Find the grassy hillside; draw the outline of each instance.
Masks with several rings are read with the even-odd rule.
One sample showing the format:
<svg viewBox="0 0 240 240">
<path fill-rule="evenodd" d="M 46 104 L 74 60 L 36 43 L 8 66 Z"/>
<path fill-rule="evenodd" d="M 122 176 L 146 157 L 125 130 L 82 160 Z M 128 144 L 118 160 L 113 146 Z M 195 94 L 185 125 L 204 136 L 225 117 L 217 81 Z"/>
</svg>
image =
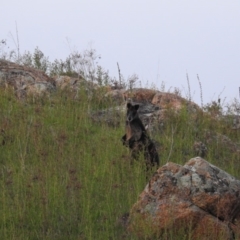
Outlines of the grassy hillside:
<svg viewBox="0 0 240 240">
<path fill-rule="evenodd" d="M 122 146 L 120 139 L 124 132 L 124 115 L 122 116 L 121 125 L 115 128 L 103 123 L 93 123 L 89 116 L 90 110 L 110 107 L 112 104 L 99 99 L 99 94 L 95 94 L 90 101 L 83 89 L 78 99 L 74 99 L 67 90 L 55 93 L 51 97 L 35 98 L 30 97 L 24 101 L 18 101 L 10 90 L 0 89 L 0 171 L 0 216 L 0 227 L 1 239 L 134 239 L 133 236 L 126 235 L 124 227 L 120 224 L 122 216 L 128 212 L 145 186 L 152 173 L 146 173 L 143 159 L 136 161 L 131 166 L 128 149 Z M 185 108 L 178 115 L 170 109 L 166 113 L 164 123 L 153 136 L 160 144 L 159 152 L 162 166 L 168 161 L 183 164 L 195 154 L 192 147 L 195 140 L 200 140 L 207 143 L 208 151 L 207 160 L 240 179 L 240 168 L 239 151 L 231 148 L 232 144 L 226 144 L 224 137 L 235 143 L 239 143 L 239 135 L 238 130 L 231 130 L 231 125 L 226 121 L 214 119 L 211 115 L 197 113 L 193 116 Z"/>
<path fill-rule="evenodd" d="M 0 221 L 1 235 L 6 239 L 107 239 L 119 237 L 122 230 L 116 227 L 117 218 L 128 211 L 145 185 L 145 177 L 140 163 L 133 167 L 129 165 L 129 161 L 123 159 L 122 155 L 127 155 L 127 150 L 121 146 L 120 138 L 123 133 L 123 128 L 116 129 L 110 128 L 105 125 L 94 125 L 90 120 L 88 113 L 95 101 L 89 102 L 83 91 L 78 101 L 73 101 L 67 92 L 56 93 L 52 98 L 37 99 L 29 99 L 25 102 L 18 102 L 12 93 L 1 89 L 0 104 L 1 117 L 0 124 L 2 131 L 1 136 L 0 165 L 1 163 L 0 182 L 1 186 L 0 211 L 1 217 Z"/>
</svg>

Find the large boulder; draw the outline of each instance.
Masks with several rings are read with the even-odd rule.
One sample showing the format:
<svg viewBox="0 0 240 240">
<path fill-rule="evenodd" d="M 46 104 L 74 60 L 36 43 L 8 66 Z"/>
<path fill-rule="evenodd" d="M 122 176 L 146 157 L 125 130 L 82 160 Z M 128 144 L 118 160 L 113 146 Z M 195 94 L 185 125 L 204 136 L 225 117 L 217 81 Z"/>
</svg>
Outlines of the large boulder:
<svg viewBox="0 0 240 240">
<path fill-rule="evenodd" d="M 105 95 L 105 97 L 109 98 L 114 102 L 118 104 L 124 103 L 125 101 L 124 95 L 125 91 L 124 89 L 116 89 L 108 91 Z"/>
<path fill-rule="evenodd" d="M 18 97 L 24 97 L 29 94 L 34 95 L 38 95 L 47 92 L 49 92 L 55 89 L 55 81 L 44 73 L 44 72 L 36 69 L 20 65 L 19 65 L 15 63 L 0 59 L 0 85 L 6 87 L 13 87 Z"/>
<path fill-rule="evenodd" d="M 197 157 L 190 160 L 183 166 L 170 162 L 158 169 L 141 194 L 138 201 L 133 206 L 130 213 L 128 225 L 128 230 L 139 237 L 139 239 L 168 239 L 168 236 L 179 236 L 179 239 L 189 238 L 194 239 L 240 239 L 240 181 L 236 179 L 232 176 L 201 158 Z"/>
<path fill-rule="evenodd" d="M 157 92 L 152 99 L 151 103 L 155 105 L 157 105 L 162 108 L 160 109 L 165 109 L 170 108 L 175 110 L 179 110 L 183 107 L 187 106 L 188 108 L 191 112 L 195 112 L 198 110 L 200 110 L 199 106 L 197 104 L 182 97 L 177 94 L 166 92 Z"/>
<path fill-rule="evenodd" d="M 140 88 L 134 88 L 129 90 L 119 89 L 115 90 L 111 90 L 105 94 L 105 97 L 112 99 L 112 101 L 121 106 L 117 108 L 122 109 L 123 104 L 125 106 L 126 102 L 130 102 L 140 105 L 139 112 L 139 116 L 145 125 L 149 125 L 149 131 L 155 132 L 159 130 L 159 127 L 163 126 L 167 121 L 169 117 L 169 114 L 175 113 L 178 114 L 181 109 L 186 108 L 189 114 L 194 118 L 197 116 L 197 113 L 202 112 L 201 108 L 196 104 L 174 93 L 164 92 L 152 89 Z M 108 116 L 104 117 L 104 114 L 100 113 L 102 121 L 108 122 Z"/>
<path fill-rule="evenodd" d="M 99 86 L 97 84 L 90 81 L 86 81 L 85 79 L 80 76 L 78 77 L 61 76 L 57 76 L 53 79 L 55 79 L 56 86 L 61 89 L 69 88 L 70 90 L 77 91 L 82 87 L 87 91 L 92 91 L 90 90 L 97 89 Z"/>
<path fill-rule="evenodd" d="M 119 126 L 121 121 L 123 121 L 124 120 L 120 117 L 124 111 L 125 114 L 126 110 L 126 104 L 122 105 L 103 110 L 92 112 L 90 115 L 93 121 L 97 123 L 106 123 L 110 126 Z M 143 123 L 148 129 L 152 128 L 151 124 L 158 119 L 161 113 L 160 108 L 150 103 L 144 103 L 132 102 L 132 104 L 139 104 L 139 108 L 138 112 L 139 116 Z"/>
<path fill-rule="evenodd" d="M 131 99 L 132 101 L 141 103 L 142 102 L 151 102 L 156 93 L 160 92 L 158 90 L 143 88 L 132 88 L 134 89 L 127 90 L 123 93 L 124 97 L 126 100 Z"/>
<path fill-rule="evenodd" d="M 38 96 L 44 93 L 49 93 L 57 89 L 55 88 L 63 89 L 67 88 L 77 93 L 82 86 L 86 91 L 90 93 L 99 87 L 98 85 L 90 81 L 86 81 L 81 77 L 57 76 L 53 78 L 50 77 L 42 71 L 29 67 L 17 64 L 6 60 L 0 59 L 0 86 L 7 87 L 12 87 L 15 91 L 16 95 L 20 98 L 30 95 Z"/>
<path fill-rule="evenodd" d="M 168 109 L 170 108 L 175 110 L 179 110 L 186 106 L 187 106 L 190 111 L 191 109 L 191 112 L 195 112 L 201 108 L 197 105 L 197 104 L 182 97 L 177 94 L 168 92 L 162 92 L 154 89 L 140 88 L 134 88 L 127 90 L 121 89 L 109 91 L 106 95 L 106 97 L 112 97 L 114 102 L 115 101 L 118 103 L 124 103 L 124 101 L 131 101 L 140 103 L 144 104 L 145 103 L 153 103 L 151 104 L 156 105 L 161 109 Z"/>
</svg>

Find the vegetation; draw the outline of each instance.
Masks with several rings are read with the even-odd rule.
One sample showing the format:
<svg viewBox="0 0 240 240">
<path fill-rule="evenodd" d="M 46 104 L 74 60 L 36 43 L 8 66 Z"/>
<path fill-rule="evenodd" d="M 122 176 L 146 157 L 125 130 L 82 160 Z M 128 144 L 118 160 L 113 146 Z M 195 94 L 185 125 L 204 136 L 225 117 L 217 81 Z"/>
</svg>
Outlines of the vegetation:
<svg viewBox="0 0 240 240">
<path fill-rule="evenodd" d="M 29 97 L 25 101 L 20 101 L 15 98 L 11 89 L 1 88 L 0 101 L 0 184 L 1 188 L 0 197 L 0 231 L 2 239 L 136 239 L 129 234 L 121 223 L 144 188 L 154 169 L 147 174 L 143 158 L 131 164 L 129 151 L 121 143 L 121 138 L 124 133 L 125 112 L 121 114 L 121 124 L 117 127 L 110 126 L 106 123 L 98 123 L 91 121 L 91 110 L 112 107 L 114 103 L 104 100 L 103 94 L 93 93 L 91 100 L 83 87 L 77 99 L 68 89 L 55 92 L 51 95 L 37 98 Z M 202 141 L 207 145 L 208 151 L 206 159 L 236 177 L 240 179 L 239 130 L 231 129 L 233 115 L 223 116 L 223 111 L 219 103 L 211 103 L 205 106 L 205 112 L 200 111 L 193 114 L 189 111 L 187 106 L 177 113 L 169 108 L 165 113 L 165 119 L 163 124 L 158 124 L 155 133 L 152 137 L 160 144 L 159 153 L 162 165 L 169 161 L 181 164 L 195 156 L 193 145 L 195 141 Z M 71 69 L 70 73 L 64 70 L 64 74 L 72 74 L 76 72 Z M 177 239 L 170 234 L 166 239 Z M 99 76 L 109 76 L 102 71 Z"/>
</svg>

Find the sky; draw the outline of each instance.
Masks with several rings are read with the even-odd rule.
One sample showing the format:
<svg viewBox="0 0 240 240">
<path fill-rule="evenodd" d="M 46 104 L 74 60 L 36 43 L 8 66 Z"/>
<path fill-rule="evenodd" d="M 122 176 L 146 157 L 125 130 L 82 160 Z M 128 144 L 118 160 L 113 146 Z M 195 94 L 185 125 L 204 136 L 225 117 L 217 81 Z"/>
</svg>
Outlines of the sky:
<svg viewBox="0 0 240 240">
<path fill-rule="evenodd" d="M 150 87 L 154 86 L 160 89 L 164 82 L 166 91 L 179 87 L 184 97 L 188 95 L 189 88 L 186 75 L 188 75 L 192 100 L 199 104 L 201 103 L 201 93 L 197 75 L 198 75 L 201 83 L 204 105 L 221 97 L 222 102 L 231 102 L 233 98 L 239 99 L 240 75 L 240 0 L 232 0 L 145 0 L 67 0 L 10 0 L 2 2 L 0 10 L 0 39 L 6 39 L 9 46 L 14 48 L 13 35 L 16 41 L 16 24 L 21 52 L 28 51 L 33 52 L 36 46 L 51 60 L 58 59 L 64 59 L 74 50 L 83 51 L 90 48 L 96 49 L 101 58 L 100 64 L 103 68 L 108 70 L 111 76 L 118 76 L 117 61 L 125 78 L 137 73 L 142 86 Z"/>
</svg>

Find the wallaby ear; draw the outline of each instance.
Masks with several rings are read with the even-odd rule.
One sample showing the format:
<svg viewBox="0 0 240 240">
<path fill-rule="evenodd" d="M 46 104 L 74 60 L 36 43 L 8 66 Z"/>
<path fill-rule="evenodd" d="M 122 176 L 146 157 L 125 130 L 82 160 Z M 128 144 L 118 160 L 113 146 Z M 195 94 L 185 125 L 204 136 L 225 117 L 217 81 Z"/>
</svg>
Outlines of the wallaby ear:
<svg viewBox="0 0 240 240">
<path fill-rule="evenodd" d="M 137 104 L 134 106 L 135 110 L 138 110 L 139 108 L 139 104 Z"/>
<path fill-rule="evenodd" d="M 127 109 L 131 108 L 132 106 L 132 104 L 131 103 L 127 103 Z"/>
</svg>

